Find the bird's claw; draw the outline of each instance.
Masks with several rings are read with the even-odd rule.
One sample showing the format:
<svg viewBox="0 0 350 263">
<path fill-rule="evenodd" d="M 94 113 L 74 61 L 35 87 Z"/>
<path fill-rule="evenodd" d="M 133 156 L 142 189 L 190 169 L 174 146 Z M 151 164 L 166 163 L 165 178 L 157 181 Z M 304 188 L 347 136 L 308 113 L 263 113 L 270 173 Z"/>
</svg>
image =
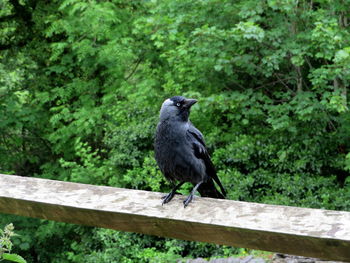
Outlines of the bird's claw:
<svg viewBox="0 0 350 263">
<path fill-rule="evenodd" d="M 162 196 L 163 202 L 162 200 L 162 205 L 163 205 L 171 201 L 175 194 L 172 192 L 169 193 L 169 194 Z"/>
<path fill-rule="evenodd" d="M 171 192 L 161 197 L 162 201 L 163 199 L 162 205 L 166 204 L 166 203 L 170 202 L 175 195 L 176 194 L 182 194 L 176 191 L 174 192 L 175 191 L 171 191 Z"/>
<path fill-rule="evenodd" d="M 188 205 L 193 199 L 193 194 L 191 194 L 183 201 L 184 205 L 184 207 L 185 209 Z"/>
</svg>

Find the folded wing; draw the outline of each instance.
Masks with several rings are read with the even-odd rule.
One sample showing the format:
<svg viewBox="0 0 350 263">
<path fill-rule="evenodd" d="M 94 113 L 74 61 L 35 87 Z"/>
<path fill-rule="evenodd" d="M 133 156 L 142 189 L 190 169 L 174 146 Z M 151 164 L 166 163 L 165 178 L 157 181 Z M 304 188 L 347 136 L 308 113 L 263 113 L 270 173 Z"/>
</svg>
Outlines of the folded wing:
<svg viewBox="0 0 350 263">
<path fill-rule="evenodd" d="M 198 158 L 203 160 L 205 164 L 207 176 L 208 176 L 208 180 L 200 185 L 198 192 L 203 196 L 217 198 L 223 198 L 226 196 L 226 192 L 218 177 L 214 166 L 211 160 L 208 152 L 206 148 L 203 136 L 199 130 L 192 125 L 191 124 L 187 132 L 187 135 L 192 143 L 192 146 L 194 151 L 194 155 Z M 221 192 L 217 190 L 214 184 L 213 179 L 220 188 Z"/>
</svg>

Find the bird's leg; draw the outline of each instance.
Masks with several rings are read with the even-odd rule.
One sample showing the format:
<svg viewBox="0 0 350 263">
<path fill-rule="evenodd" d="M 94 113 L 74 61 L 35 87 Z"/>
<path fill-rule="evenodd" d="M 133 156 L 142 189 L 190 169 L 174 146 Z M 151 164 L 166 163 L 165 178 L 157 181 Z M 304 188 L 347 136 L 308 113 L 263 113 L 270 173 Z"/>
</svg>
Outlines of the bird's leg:
<svg viewBox="0 0 350 263">
<path fill-rule="evenodd" d="M 184 205 L 184 208 L 186 208 L 186 207 L 192 200 L 198 188 L 203 182 L 202 180 L 201 182 L 197 183 L 197 184 L 192 190 L 189 196 L 183 201 Z"/>
<path fill-rule="evenodd" d="M 185 182 L 181 182 L 173 188 L 170 193 L 162 197 L 163 200 L 162 205 L 166 204 L 166 203 L 170 202 L 176 193 L 177 189 L 181 187 L 184 183 Z"/>
</svg>

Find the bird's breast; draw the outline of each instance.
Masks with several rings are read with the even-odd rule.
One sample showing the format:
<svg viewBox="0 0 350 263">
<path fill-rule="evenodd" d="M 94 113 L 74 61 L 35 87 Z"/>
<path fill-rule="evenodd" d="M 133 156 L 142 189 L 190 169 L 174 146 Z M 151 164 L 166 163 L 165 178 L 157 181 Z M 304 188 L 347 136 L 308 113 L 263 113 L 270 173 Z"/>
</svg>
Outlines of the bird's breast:
<svg viewBox="0 0 350 263">
<path fill-rule="evenodd" d="M 174 158 L 178 157 L 181 152 L 187 145 L 187 141 L 185 132 L 171 125 L 164 123 L 158 125 L 155 140 L 155 153 L 157 162 L 161 166 L 166 165 L 170 166 Z"/>
</svg>

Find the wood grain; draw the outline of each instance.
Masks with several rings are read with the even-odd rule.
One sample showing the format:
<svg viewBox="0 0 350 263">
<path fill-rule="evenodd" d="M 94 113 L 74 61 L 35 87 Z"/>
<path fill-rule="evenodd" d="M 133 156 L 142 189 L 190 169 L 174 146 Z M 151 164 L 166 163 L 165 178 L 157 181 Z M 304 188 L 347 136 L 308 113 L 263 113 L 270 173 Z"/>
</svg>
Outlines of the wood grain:
<svg viewBox="0 0 350 263">
<path fill-rule="evenodd" d="M 161 193 L 91 185 L 9 175 L 0 174 L 0 212 L 10 214 L 106 228 L 188 240 L 199 241 L 305 256 L 341 261 L 350 262 L 350 212 L 281 206 L 197 197 L 187 208 L 183 208 L 183 201 L 185 197 L 176 195 L 171 202 L 163 206 L 161 204 Z"/>
</svg>

